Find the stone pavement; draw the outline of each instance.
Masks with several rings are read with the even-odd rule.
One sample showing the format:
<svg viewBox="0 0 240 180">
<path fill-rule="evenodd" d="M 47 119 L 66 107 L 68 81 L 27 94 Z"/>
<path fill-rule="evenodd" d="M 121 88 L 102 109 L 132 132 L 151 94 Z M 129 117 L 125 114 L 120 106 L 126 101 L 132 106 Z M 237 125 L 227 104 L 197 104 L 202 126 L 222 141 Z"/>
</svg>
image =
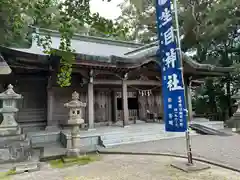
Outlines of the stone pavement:
<svg viewBox="0 0 240 180">
<path fill-rule="evenodd" d="M 226 136 L 219 136 L 201 135 L 191 137 L 193 157 L 198 157 L 202 158 L 227 165 L 240 169 L 240 135 Z M 106 149 L 101 148 L 100 151 L 117 152 L 122 152 L 145 153 L 171 153 L 183 155 L 186 155 L 186 145 L 185 138 L 176 138 L 174 139 L 168 139 L 156 141 L 140 143 L 135 144 L 123 145 Z"/>
<path fill-rule="evenodd" d="M 239 180 L 240 173 L 238 173 L 212 166 L 211 169 L 206 170 L 198 172 L 190 173 L 186 173 L 182 171 L 175 169 L 169 165 L 173 162 L 183 160 L 171 157 L 151 156 L 142 156 L 120 155 L 103 155 L 101 160 L 96 162 L 91 163 L 87 165 L 81 166 L 76 166 L 60 169 L 52 169 L 46 166 L 41 171 L 30 173 L 16 175 L 11 177 L 11 180 L 194 180 L 225 180 L 229 179 L 234 180 Z"/>
</svg>

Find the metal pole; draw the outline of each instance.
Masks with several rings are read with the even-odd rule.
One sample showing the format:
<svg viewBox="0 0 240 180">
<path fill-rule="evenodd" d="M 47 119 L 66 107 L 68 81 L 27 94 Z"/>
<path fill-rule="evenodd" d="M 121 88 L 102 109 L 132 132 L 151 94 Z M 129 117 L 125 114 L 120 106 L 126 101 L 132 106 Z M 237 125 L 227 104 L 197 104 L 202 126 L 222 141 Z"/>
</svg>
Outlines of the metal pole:
<svg viewBox="0 0 240 180">
<path fill-rule="evenodd" d="M 180 62 L 180 66 L 183 71 L 183 68 L 183 64 L 181 48 L 181 44 L 179 28 L 178 13 L 177 0 L 173 0 L 174 9 L 175 17 L 176 28 L 175 30 L 177 39 L 176 37 L 177 44 L 176 42 L 178 54 Z M 187 151 L 188 163 L 189 165 L 193 165 L 193 163 L 191 147 L 190 139 L 189 128 L 188 121 L 189 123 L 191 118 L 190 115 L 190 111 L 188 111 L 187 114 L 187 129 L 185 133 L 186 137 L 186 145 Z M 183 86 L 185 90 L 185 100 L 187 108 L 188 108 L 188 98 L 186 98 L 186 90 L 183 76 L 183 72 L 182 73 Z"/>
</svg>

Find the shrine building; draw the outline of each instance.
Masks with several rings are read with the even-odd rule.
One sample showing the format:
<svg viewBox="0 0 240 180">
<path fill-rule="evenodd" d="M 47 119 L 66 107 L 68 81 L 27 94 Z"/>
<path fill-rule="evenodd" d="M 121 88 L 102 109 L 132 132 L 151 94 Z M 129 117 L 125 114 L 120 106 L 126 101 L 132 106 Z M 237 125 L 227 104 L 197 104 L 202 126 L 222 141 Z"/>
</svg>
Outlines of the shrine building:
<svg viewBox="0 0 240 180">
<path fill-rule="evenodd" d="M 162 92 L 162 80 L 160 70 L 156 55 L 158 47 L 158 41 L 145 45 L 137 43 L 120 41 L 102 38 L 75 34 L 72 40 L 72 48 L 75 50 L 76 60 L 73 65 L 73 71 L 71 85 L 70 87 L 60 87 L 56 82 L 56 77 L 59 65 L 59 57 L 54 56 L 50 56 L 44 53 L 42 48 L 38 46 L 37 40 L 33 38 L 31 47 L 24 49 L 4 47 L 0 47 L 1 59 L 6 61 L 11 70 L 0 76 L 1 80 L 1 93 L 5 90 L 8 84 L 12 84 L 16 92 L 22 94 L 24 98 L 18 104 L 19 111 L 16 118 L 18 123 L 25 131 L 62 129 L 66 125 L 68 110 L 64 107 L 64 103 L 68 102 L 71 98 L 71 94 L 76 90 L 80 95 L 80 100 L 88 105 L 83 111 L 82 115 L 85 122 L 85 129 L 92 129 L 102 126 L 109 126 L 117 124 L 124 126 L 136 123 L 136 121 L 145 121 L 149 118 L 149 114 L 154 114 L 156 119 L 162 119 L 163 115 Z M 226 76 L 232 68 L 218 67 L 207 64 L 201 64 L 193 60 L 185 54 L 183 54 L 183 66 L 184 78 L 186 86 L 186 93 L 190 96 L 189 85 L 190 79 L 194 86 L 194 80 L 203 78 L 207 76 Z M 60 36 L 58 32 L 45 29 L 36 30 L 35 32 L 41 37 L 47 35 L 51 35 L 52 49 L 58 49 L 60 41 Z M 189 103 L 190 111 L 191 114 L 191 103 Z"/>
</svg>

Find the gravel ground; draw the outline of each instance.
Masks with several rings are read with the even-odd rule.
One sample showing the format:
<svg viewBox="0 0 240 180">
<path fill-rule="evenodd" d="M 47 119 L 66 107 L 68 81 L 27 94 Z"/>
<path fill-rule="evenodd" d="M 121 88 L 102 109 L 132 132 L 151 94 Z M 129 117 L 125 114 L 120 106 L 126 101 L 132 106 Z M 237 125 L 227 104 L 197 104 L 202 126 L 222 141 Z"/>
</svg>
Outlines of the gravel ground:
<svg viewBox="0 0 240 180">
<path fill-rule="evenodd" d="M 240 180 L 240 174 L 235 172 L 212 166 L 210 169 L 198 172 L 190 173 L 186 173 L 176 169 L 170 166 L 171 163 L 177 161 L 183 161 L 180 159 L 169 157 L 140 156 L 122 155 L 104 155 L 100 161 L 94 162 L 87 165 L 81 166 L 75 166 L 67 168 L 61 169 L 52 169 L 46 166 L 40 171 L 31 173 L 21 174 L 11 177 L 12 180 L 207 180 Z"/>
<path fill-rule="evenodd" d="M 197 136 L 191 136 L 192 148 L 192 152 L 194 157 L 201 157 L 213 161 L 221 163 L 232 166 L 236 168 L 240 169 L 240 135 L 226 136 L 218 136 L 201 135 Z M 148 153 L 146 152 L 155 153 L 173 153 L 177 154 L 186 155 L 186 145 L 185 138 L 176 138 L 172 139 L 168 139 L 150 142 L 139 143 L 135 144 L 123 145 L 106 149 L 100 149 L 106 151 L 129 152 L 139 152 Z"/>
</svg>

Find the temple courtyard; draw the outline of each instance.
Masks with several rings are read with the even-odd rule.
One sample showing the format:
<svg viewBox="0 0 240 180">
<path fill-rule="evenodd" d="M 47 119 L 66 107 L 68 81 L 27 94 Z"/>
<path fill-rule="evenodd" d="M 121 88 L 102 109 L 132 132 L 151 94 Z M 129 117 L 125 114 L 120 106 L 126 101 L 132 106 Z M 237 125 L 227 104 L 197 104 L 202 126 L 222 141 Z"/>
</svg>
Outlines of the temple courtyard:
<svg viewBox="0 0 240 180">
<path fill-rule="evenodd" d="M 52 180 L 114 180 L 112 179 L 121 180 L 206 180 L 204 179 L 211 180 L 239 180 L 240 174 L 228 170 L 213 166 L 209 169 L 197 172 L 190 173 L 186 173 L 176 169 L 170 166 L 171 163 L 177 161 L 184 161 L 186 160 L 169 157 L 156 156 L 144 156 L 122 155 L 103 155 L 100 161 L 93 162 L 87 165 L 81 166 L 76 166 L 60 169 L 53 169 L 46 165 L 45 166 L 42 171 L 31 173 L 22 174 L 14 176 L 11 176 L 12 180 L 41 180 L 45 179 Z"/>
<path fill-rule="evenodd" d="M 239 147 L 240 141 L 240 134 L 234 134 L 231 136 L 223 136 L 201 135 L 191 136 L 191 141 L 193 157 L 197 157 L 229 166 L 236 168 L 240 170 L 240 151 Z M 178 137 L 180 138 L 165 139 L 157 141 L 147 142 L 134 144 L 124 145 L 119 146 L 106 149 L 101 149 L 102 152 L 106 152 L 131 153 L 155 153 L 153 154 L 160 153 L 167 153 L 181 155 L 186 155 L 186 143 L 184 137 Z"/>
<path fill-rule="evenodd" d="M 44 163 L 40 171 L 15 175 L 9 177 L 9 180 L 40 180 L 44 179 L 53 180 L 110 180 L 114 179 L 125 180 L 176 180 L 200 180 L 204 179 L 213 180 L 215 179 L 220 180 L 239 180 L 240 176 L 240 173 L 235 172 L 215 166 L 210 165 L 211 169 L 190 173 L 186 173 L 178 170 L 170 166 L 171 163 L 178 161 L 186 161 L 186 159 L 182 159 L 171 157 L 151 155 L 134 155 L 120 154 L 122 153 L 168 153 L 185 155 L 185 143 L 184 138 L 174 138 L 172 139 L 168 139 L 150 142 L 124 145 L 99 150 L 110 153 L 115 152 L 120 153 L 118 154 L 101 154 L 99 161 L 92 162 L 86 165 L 80 166 L 74 166 L 60 169 L 52 168 L 46 163 Z M 203 158 L 210 161 L 233 167 L 240 170 L 240 152 L 237 145 L 240 141 L 239 135 L 236 134 L 232 136 L 214 136 L 202 135 L 192 136 L 192 146 L 193 156 Z"/>
</svg>

